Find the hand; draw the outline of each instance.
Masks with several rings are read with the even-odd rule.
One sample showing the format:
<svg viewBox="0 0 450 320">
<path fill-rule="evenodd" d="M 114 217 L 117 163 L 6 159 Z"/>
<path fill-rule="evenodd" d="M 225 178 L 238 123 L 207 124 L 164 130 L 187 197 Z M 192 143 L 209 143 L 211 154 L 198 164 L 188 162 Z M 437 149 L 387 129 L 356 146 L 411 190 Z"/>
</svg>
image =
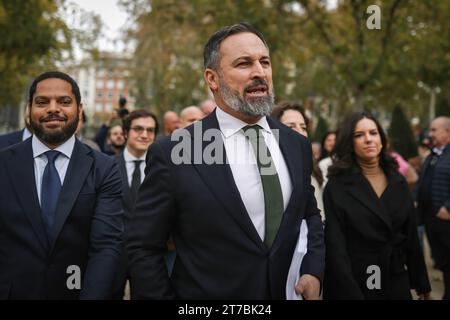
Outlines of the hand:
<svg viewBox="0 0 450 320">
<path fill-rule="evenodd" d="M 424 293 L 420 294 L 416 291 L 416 292 L 418 296 L 418 300 L 431 300 L 431 292 Z"/>
<path fill-rule="evenodd" d="M 300 278 L 295 287 L 295 290 L 296 294 L 301 294 L 305 300 L 318 300 L 320 295 L 320 282 L 318 278 L 312 275 L 308 274 L 303 274 Z"/>
<path fill-rule="evenodd" d="M 445 206 L 441 207 L 436 216 L 438 218 L 442 220 L 450 220 L 450 213 Z"/>
</svg>

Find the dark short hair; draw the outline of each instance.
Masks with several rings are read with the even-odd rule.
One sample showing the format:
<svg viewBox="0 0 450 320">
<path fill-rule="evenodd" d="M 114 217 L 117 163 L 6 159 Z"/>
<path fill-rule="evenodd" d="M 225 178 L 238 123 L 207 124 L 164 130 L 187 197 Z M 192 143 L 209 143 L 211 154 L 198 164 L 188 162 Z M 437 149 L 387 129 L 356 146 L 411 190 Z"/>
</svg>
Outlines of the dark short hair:
<svg viewBox="0 0 450 320">
<path fill-rule="evenodd" d="M 30 86 L 29 91 L 29 103 L 31 107 L 32 103 L 33 97 L 35 93 L 38 83 L 47 79 L 57 78 L 65 81 L 69 83 L 72 88 L 72 93 L 74 94 L 78 107 L 81 103 L 81 96 L 79 87 L 75 80 L 67 74 L 59 71 L 49 71 L 41 74 L 35 78 Z"/>
<path fill-rule="evenodd" d="M 236 34 L 249 32 L 254 34 L 259 37 L 267 48 L 269 48 L 266 41 L 261 33 L 251 25 L 245 22 L 243 22 L 233 25 L 224 27 L 214 33 L 209 39 L 206 44 L 204 48 L 203 54 L 204 60 L 204 69 L 209 68 L 214 70 L 218 69 L 220 57 L 220 46 L 223 41 L 228 37 Z"/>
<path fill-rule="evenodd" d="M 310 121 L 300 103 L 296 102 L 282 102 L 275 107 L 271 113 L 271 116 L 279 121 L 287 110 L 292 110 L 296 111 L 300 113 L 304 119 L 306 126 L 309 127 L 309 123 Z"/>
<path fill-rule="evenodd" d="M 379 132 L 382 144 L 382 148 L 380 154 L 380 161 L 379 163 L 382 169 L 386 172 L 390 169 L 396 169 L 398 165 L 387 153 L 387 140 L 385 132 L 376 118 L 369 112 L 362 110 L 364 111 L 358 111 L 353 113 L 344 120 L 337 133 L 336 143 L 331 156 L 333 160 L 333 164 L 328 169 L 329 176 L 335 176 L 349 171 L 355 168 L 359 168 L 354 151 L 353 137 L 356 126 L 359 121 L 365 118 L 372 120 L 376 124 L 378 132 Z"/>
<path fill-rule="evenodd" d="M 125 133 L 128 133 L 131 127 L 133 120 L 141 118 L 152 118 L 155 122 L 155 136 L 157 135 L 159 128 L 159 126 L 157 118 L 153 113 L 147 110 L 141 109 L 137 109 L 139 110 L 135 110 L 130 113 L 123 119 L 122 124 L 123 129 Z"/>
</svg>

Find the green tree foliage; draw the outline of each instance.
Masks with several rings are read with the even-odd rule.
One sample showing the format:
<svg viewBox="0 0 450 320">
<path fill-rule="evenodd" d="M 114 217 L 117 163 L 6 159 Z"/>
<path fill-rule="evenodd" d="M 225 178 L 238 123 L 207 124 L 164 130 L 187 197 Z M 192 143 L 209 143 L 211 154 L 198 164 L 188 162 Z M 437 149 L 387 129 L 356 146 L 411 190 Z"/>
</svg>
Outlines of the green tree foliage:
<svg viewBox="0 0 450 320">
<path fill-rule="evenodd" d="M 23 98 L 23 93 L 27 85 L 34 76 L 43 71 L 56 68 L 74 59 L 73 52 L 74 46 L 87 50 L 95 48 L 95 40 L 99 34 L 101 25 L 98 17 L 85 12 L 64 0 L 32 0 L 22 1 L 0 0 L 0 108 L 7 106 L 11 108 L 17 108 Z M 69 28 L 67 22 L 77 16 L 80 18 L 76 27 Z"/>
<path fill-rule="evenodd" d="M 398 105 L 394 107 L 392 116 L 391 123 L 389 131 L 389 137 L 392 149 L 397 152 L 403 157 L 407 159 L 411 158 L 417 155 L 417 147 L 411 127 L 401 107 Z"/>
</svg>

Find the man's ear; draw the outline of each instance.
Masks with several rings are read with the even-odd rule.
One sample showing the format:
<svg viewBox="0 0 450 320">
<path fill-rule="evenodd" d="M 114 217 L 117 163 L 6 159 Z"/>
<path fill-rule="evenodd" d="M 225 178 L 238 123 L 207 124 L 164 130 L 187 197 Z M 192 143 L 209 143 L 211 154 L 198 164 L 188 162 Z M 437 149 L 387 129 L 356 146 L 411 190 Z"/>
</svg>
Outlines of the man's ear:
<svg viewBox="0 0 450 320">
<path fill-rule="evenodd" d="M 214 92 L 218 90 L 219 86 L 219 77 L 216 71 L 213 70 L 209 68 L 207 68 L 204 72 L 204 78 L 210 89 Z"/>
<path fill-rule="evenodd" d="M 82 118 L 83 106 L 82 102 L 81 104 L 80 102 L 78 109 L 79 107 L 78 113 L 79 111 L 79 115 L 78 115 L 80 119 Z"/>
</svg>

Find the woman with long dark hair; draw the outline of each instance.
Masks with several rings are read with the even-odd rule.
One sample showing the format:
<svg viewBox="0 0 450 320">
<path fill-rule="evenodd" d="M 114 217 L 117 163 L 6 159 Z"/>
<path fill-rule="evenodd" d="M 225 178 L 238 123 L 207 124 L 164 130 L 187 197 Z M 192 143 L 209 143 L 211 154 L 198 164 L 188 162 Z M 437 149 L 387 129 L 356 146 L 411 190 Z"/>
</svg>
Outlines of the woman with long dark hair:
<svg viewBox="0 0 450 320">
<path fill-rule="evenodd" d="M 345 121 L 339 130 L 335 147 L 333 151 L 333 163 L 329 170 L 329 180 L 324 192 L 324 203 L 326 218 L 325 228 L 326 260 L 324 283 L 324 299 L 412 299 L 410 289 L 415 289 L 420 299 L 429 299 L 430 287 L 423 255 L 419 244 L 413 203 L 405 179 L 396 171 L 396 162 L 386 154 L 386 137 L 379 123 L 370 113 L 363 111 L 354 113 Z"/>
</svg>

